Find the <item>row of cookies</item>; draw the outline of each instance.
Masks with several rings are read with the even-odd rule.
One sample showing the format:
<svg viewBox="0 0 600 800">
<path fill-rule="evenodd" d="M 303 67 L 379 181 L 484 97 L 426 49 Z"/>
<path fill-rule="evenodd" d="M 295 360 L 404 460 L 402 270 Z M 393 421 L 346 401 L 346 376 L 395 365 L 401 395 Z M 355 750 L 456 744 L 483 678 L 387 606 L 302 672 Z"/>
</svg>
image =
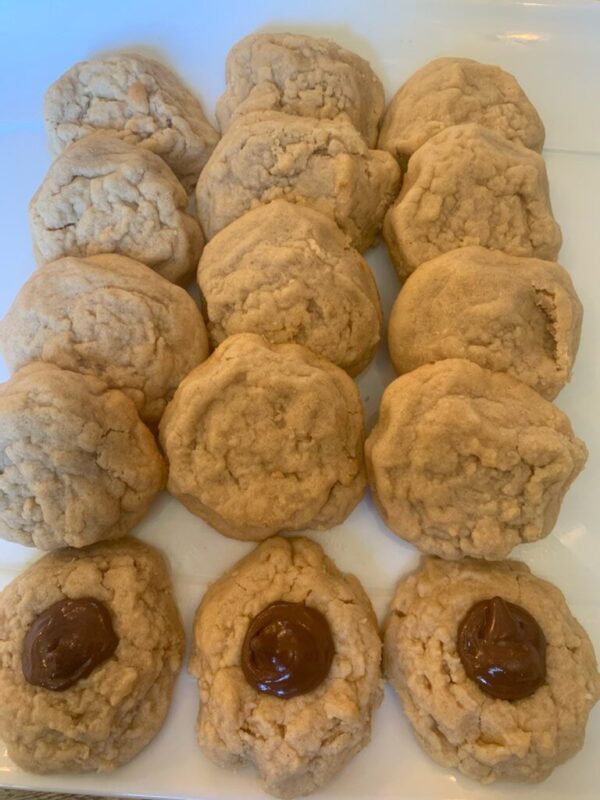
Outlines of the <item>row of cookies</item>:
<svg viewBox="0 0 600 800">
<path fill-rule="evenodd" d="M 382 641 L 369 599 L 355 576 L 342 574 L 315 542 L 275 537 L 264 543 L 208 588 L 197 611 L 189 669 L 197 679 L 201 702 L 196 731 L 202 751 L 219 766 L 232 767 L 248 762 L 255 764 L 266 791 L 284 799 L 306 794 L 328 782 L 370 740 L 373 716 L 382 699 Z M 485 782 L 501 778 L 540 780 L 582 747 L 588 714 L 600 695 L 600 680 L 591 642 L 569 611 L 561 593 L 517 562 L 445 561 L 431 557 L 398 585 L 384 628 L 384 672 L 399 693 L 418 740 L 436 761 Z M 154 737 L 166 718 L 184 649 L 184 635 L 164 560 L 156 550 L 132 538 L 78 549 L 63 549 L 44 557 L 13 581 L 0 595 L 0 733 L 14 762 L 35 773 L 108 771 L 133 759 Z"/>
</svg>

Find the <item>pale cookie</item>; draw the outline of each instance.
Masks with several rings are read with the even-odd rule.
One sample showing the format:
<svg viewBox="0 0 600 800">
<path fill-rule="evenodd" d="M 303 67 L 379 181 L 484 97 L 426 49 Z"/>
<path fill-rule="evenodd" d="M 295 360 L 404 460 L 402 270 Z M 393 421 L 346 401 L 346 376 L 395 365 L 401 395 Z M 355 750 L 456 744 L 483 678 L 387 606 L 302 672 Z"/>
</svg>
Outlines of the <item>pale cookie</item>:
<svg viewBox="0 0 600 800">
<path fill-rule="evenodd" d="M 234 767 L 249 761 L 255 764 L 266 791 L 279 797 L 290 798 L 308 793 L 328 782 L 370 739 L 372 714 L 383 698 L 380 665 L 381 644 L 373 609 L 357 578 L 341 573 L 316 543 L 300 538 L 283 539 L 278 537 L 265 542 L 209 588 L 196 614 L 190 670 L 198 679 L 201 701 L 197 729 L 199 742 L 205 754 L 222 767 Z M 304 604 L 324 614 L 333 637 L 334 653 L 328 675 L 314 690 L 301 695 L 285 698 L 262 693 L 247 682 L 242 667 L 242 647 L 250 623 L 267 605 L 281 601 Z"/>
<path fill-rule="evenodd" d="M 484 562 L 470 559 L 451 563 L 428 557 L 418 571 L 399 583 L 385 627 L 384 660 L 386 675 L 398 693 L 418 741 L 435 761 L 485 783 L 500 779 L 539 781 L 548 776 L 555 767 L 572 756 L 583 746 L 587 716 L 600 695 L 600 678 L 592 645 L 584 629 L 571 614 L 561 592 L 551 584 L 532 575 L 526 565 L 516 561 Z M 524 608 L 539 624 L 546 640 L 546 681 L 531 696 L 512 701 L 495 698 L 481 690 L 465 671 L 457 647 L 458 627 L 473 604 L 497 596 Z"/>
<path fill-rule="evenodd" d="M 490 372 L 466 360 L 452 359 L 421 367 L 395 380 L 384 390 L 378 422 L 366 442 L 365 451 L 369 480 L 376 506 L 390 530 L 425 552 L 452 559 L 468 555 L 492 559 L 505 557 L 518 543 L 535 541 L 547 535 L 554 526 L 565 492 L 586 463 L 587 451 L 583 442 L 575 437 L 567 416 L 529 387 L 507 374 Z"/>
<path fill-rule="evenodd" d="M 192 190 L 204 165 L 220 137 L 208 122 L 198 100 L 171 70 L 154 60 L 138 55 L 113 55 L 76 64 L 51 85 L 45 96 L 44 117 L 51 150 L 56 155 L 69 144 L 97 131 L 108 132 L 131 144 L 136 144 L 162 157 L 188 190 Z"/>
<path fill-rule="evenodd" d="M 259 541 L 283 530 L 326 529 L 342 522 L 361 499 L 366 485 L 363 455 L 363 412 L 357 387 L 345 372 L 301 346 L 293 344 L 271 345 L 255 334 L 240 334 L 228 338 L 204 363 L 194 369 L 179 386 L 160 423 L 160 440 L 169 462 L 168 490 L 189 509 L 228 537 Z"/>
<path fill-rule="evenodd" d="M 134 402 L 142 419 L 149 424 L 156 424 L 182 378 L 208 355 L 208 339 L 203 319 L 193 300 L 183 289 L 170 283 L 142 264 L 122 256 L 108 254 L 82 258 L 68 257 L 39 268 L 21 289 L 10 310 L 0 325 L 0 348 L 11 370 L 15 370 L 32 361 L 45 361 L 75 372 L 97 376 L 111 388 L 120 389 Z"/>
<path fill-rule="evenodd" d="M 365 59 L 327 39 L 288 33 L 264 33 L 247 36 L 235 45 L 228 54 L 226 65 L 227 89 L 217 102 L 216 115 L 223 133 L 233 118 L 250 112 L 276 110 L 290 114 L 331 120 L 342 114 L 357 128 L 371 147 L 375 146 L 380 119 L 384 109 L 385 101 L 383 86 Z"/>
<path fill-rule="evenodd" d="M 236 119 L 216 148 L 203 171 L 196 188 L 198 213 L 205 235 L 209 238 L 253 207 L 280 198 L 310 206 L 334 219 L 351 238 L 353 246 L 362 251 L 372 244 L 381 227 L 385 212 L 398 193 L 400 182 L 400 169 L 389 152 L 369 150 L 362 137 L 350 122 L 342 118 L 334 120 L 308 118 L 277 112 L 257 112 Z"/>
<path fill-rule="evenodd" d="M 583 310 L 569 275 L 559 264 L 532 258 L 512 257 L 500 252 L 474 246 L 454 250 L 423 264 L 408 278 L 392 309 L 388 330 L 388 344 L 391 359 L 397 372 L 406 373 L 424 364 L 451 358 L 465 358 L 491 370 L 510 373 L 532 387 L 547 399 L 553 399 L 569 380 L 579 343 Z"/>
<path fill-rule="evenodd" d="M 381 336 L 382 317 L 377 287 L 368 264 L 332 220 L 308 207 L 277 200 L 249 211 L 215 236 L 204 250 L 198 269 L 198 281 L 206 306 L 210 336 L 214 344 L 219 344 L 229 335 L 245 332 L 259 333 L 272 343 L 295 342 L 303 345 L 354 375 L 362 371 L 372 358 Z"/>
<path fill-rule="evenodd" d="M 64 546 L 82 547 L 96 541 L 125 535 L 142 519 L 155 495 L 165 487 L 166 469 L 152 434 L 140 420 L 133 402 L 118 390 L 111 390 L 97 378 L 60 369 L 54 365 L 35 362 L 24 367 L 0 387 L 0 537 L 47 550 Z"/>
<path fill-rule="evenodd" d="M 451 126 L 466 123 L 477 123 L 496 131 L 505 138 L 541 153 L 545 135 L 544 126 L 537 112 L 514 77 L 497 66 L 480 63 L 470 59 L 446 57 L 433 60 L 415 72 L 395 94 L 384 116 L 378 146 L 396 156 L 404 168 L 415 151 L 434 135 Z"/>
<path fill-rule="evenodd" d="M 55 160 L 29 206 L 30 223 L 36 259 L 40 265 L 65 256 L 85 257 L 105 253 L 118 253 L 142 262 L 170 281 L 183 284 L 191 279 L 204 243 L 202 232 L 197 221 L 186 212 L 187 197 L 184 189 L 170 169 L 159 156 L 104 133 L 96 133 L 72 144 Z"/>
<path fill-rule="evenodd" d="M 108 771 L 129 761 L 153 739 L 165 720 L 184 651 L 184 635 L 172 592 L 171 582 L 165 561 L 155 548 L 129 538 L 114 542 L 97 544 L 84 550 L 62 549 L 37 561 L 11 583 L 0 596 L 0 734 L 13 761 L 23 769 L 37 773 Z M 92 599 L 105 607 L 118 641 L 115 651 L 88 675 L 60 692 L 27 682 L 22 660 L 27 648 L 27 633 L 37 617 L 54 604 L 66 599 L 77 601 Z M 52 662 L 59 644 L 55 641 L 48 656 Z M 99 633 L 87 630 L 91 646 Z M 76 654 L 67 655 L 65 667 L 75 659 Z"/>
<path fill-rule="evenodd" d="M 515 256 L 530 256 L 555 261 L 562 242 L 560 228 L 552 216 L 544 158 L 531 150 L 503 138 L 499 133 L 476 124 L 466 124 L 446 129 L 425 143 L 411 159 L 400 195 L 385 217 L 383 233 L 392 261 L 402 281 L 421 264 L 450 250 L 471 245 L 479 245 Z"/>
</svg>

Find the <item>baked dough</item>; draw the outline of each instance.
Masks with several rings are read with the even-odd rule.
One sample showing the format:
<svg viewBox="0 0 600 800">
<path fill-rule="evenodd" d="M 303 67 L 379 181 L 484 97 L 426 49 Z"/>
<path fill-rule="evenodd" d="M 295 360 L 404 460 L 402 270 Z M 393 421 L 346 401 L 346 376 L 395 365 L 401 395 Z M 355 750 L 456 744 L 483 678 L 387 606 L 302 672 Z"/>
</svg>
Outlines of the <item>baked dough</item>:
<svg viewBox="0 0 600 800">
<path fill-rule="evenodd" d="M 367 440 L 365 451 L 370 485 L 377 508 L 390 529 L 425 552 L 454 560 L 466 555 L 492 559 L 506 557 L 515 545 L 540 539 L 553 529 L 565 492 L 586 463 L 587 451 L 583 442 L 575 437 L 567 416 L 529 387 L 507 374 L 491 372 L 463 359 L 450 359 L 421 367 L 395 380 L 384 390 L 378 422 Z"/>
<path fill-rule="evenodd" d="M 558 264 L 533 258 L 513 257 L 500 252 L 473 246 L 451 251 L 421 265 L 407 280 L 394 305 L 389 319 L 388 342 L 390 357 L 398 374 L 406 373 L 421 365 L 449 358 L 465 358 L 491 370 L 510 373 L 532 387 L 547 399 L 553 399 L 569 380 L 579 343 L 583 310 L 568 273 Z"/>
<path fill-rule="evenodd" d="M 124 536 L 142 519 L 155 495 L 165 486 L 166 468 L 152 434 L 140 420 L 132 401 L 118 390 L 110 390 L 98 379 L 61 369 L 51 364 L 35 362 L 24 367 L 0 387 L 0 537 L 46 550 L 64 546 L 83 547 L 99 540 Z"/>
<path fill-rule="evenodd" d="M 161 63 L 139 55 L 114 55 L 77 63 L 50 86 L 45 96 L 44 117 L 51 150 L 55 156 L 70 143 L 98 131 L 108 132 L 131 144 L 136 144 L 162 157 L 189 192 L 194 188 L 201 170 L 220 137 L 206 119 L 198 99 L 187 89 L 176 75 Z"/>
<path fill-rule="evenodd" d="M 270 345 L 256 334 L 240 334 L 228 338 L 211 356 L 184 379 L 160 422 L 160 440 L 169 462 L 168 488 L 186 507 L 228 537 L 258 541 L 284 530 L 326 529 L 342 522 L 362 498 L 366 482 L 363 457 L 363 414 L 357 387 L 344 371 L 296 344 Z"/>
<path fill-rule="evenodd" d="M 228 54 L 226 65 L 227 89 L 217 102 L 216 115 L 223 133 L 234 117 L 251 112 L 274 110 L 296 115 L 332 120 L 343 113 L 353 123 L 371 147 L 375 147 L 379 124 L 385 101 L 383 86 L 365 59 L 327 39 L 288 33 L 262 33 L 247 36 L 235 45 Z"/>
<path fill-rule="evenodd" d="M 373 609 L 357 578 L 342 574 L 316 543 L 302 538 L 275 538 L 263 543 L 209 588 L 196 614 L 190 670 L 198 679 L 201 701 L 197 730 L 199 742 L 205 754 L 222 767 L 233 767 L 249 761 L 255 764 L 266 791 L 279 797 L 290 798 L 308 793 L 328 782 L 370 739 L 372 714 L 383 698 L 380 665 L 381 644 Z M 260 693 L 246 682 L 241 667 L 241 646 L 250 620 L 270 603 L 278 601 L 305 602 L 325 615 L 334 638 L 335 654 L 327 679 L 313 691 L 287 700 Z"/>
<path fill-rule="evenodd" d="M 211 338 L 215 346 L 231 335 L 243 332 L 258 333 L 273 343 L 294 342 L 305 346 L 354 375 L 363 370 L 372 358 L 381 336 L 382 317 L 377 287 L 368 265 L 332 220 L 308 207 L 277 200 L 251 210 L 216 235 L 204 250 L 198 269 L 198 282 L 205 302 Z"/>
<path fill-rule="evenodd" d="M 466 123 L 477 123 L 496 131 L 502 136 L 537 151 L 542 152 L 545 134 L 543 124 L 537 112 L 514 77 L 497 66 L 480 63 L 471 59 L 447 57 L 433 60 L 415 72 L 395 94 L 384 116 L 378 146 L 396 156 L 404 169 L 408 160 L 416 150 L 434 135 L 451 126 Z"/>
<path fill-rule="evenodd" d="M 45 361 L 76 372 L 97 376 L 111 388 L 120 389 L 133 400 L 143 421 L 155 425 L 184 375 L 208 356 L 208 339 L 203 319 L 191 297 L 182 289 L 170 283 L 140 263 L 119 255 L 106 254 L 84 258 L 68 257 L 39 268 L 21 289 L 5 319 L 0 324 L 0 348 L 12 372 L 31 361 Z"/>
<path fill-rule="evenodd" d="M 244 115 L 233 122 L 211 156 L 197 184 L 196 193 L 198 213 L 204 232 L 209 239 L 252 207 L 280 198 L 308 205 L 329 216 L 350 236 L 353 246 L 362 252 L 372 244 L 381 227 L 385 212 L 398 193 L 400 182 L 400 169 L 389 152 L 369 150 L 362 137 L 350 122 L 341 117 L 334 120 L 308 118 L 272 111 Z"/>
<path fill-rule="evenodd" d="M 164 722 L 183 655 L 184 635 L 172 592 L 171 581 L 164 558 L 153 548 L 129 537 L 115 542 L 103 542 L 82 550 L 62 549 L 39 560 L 17 577 L 0 595 L 0 735 L 12 760 L 24 770 L 40 773 L 108 771 L 129 761 L 153 739 Z M 25 634 L 38 615 L 63 598 L 93 598 L 104 604 L 111 613 L 113 627 L 119 639 L 115 653 L 86 677 L 64 691 L 52 691 L 26 683 L 21 666 L 21 655 Z"/>
<path fill-rule="evenodd" d="M 560 229 L 552 215 L 545 164 L 541 156 L 519 144 L 508 141 L 498 133 L 474 123 L 447 128 L 425 143 L 411 159 L 399 197 L 386 215 L 383 233 L 392 260 L 402 281 L 422 263 L 450 250 L 471 245 L 479 245 L 515 256 L 532 256 L 548 260 L 556 260 L 562 241 Z"/>
<path fill-rule="evenodd" d="M 418 571 L 399 583 L 385 627 L 384 658 L 386 675 L 398 693 L 418 741 L 434 760 L 446 767 L 454 767 L 470 777 L 488 783 L 498 779 L 538 781 L 547 777 L 556 766 L 573 756 L 583 745 L 587 716 L 600 695 L 600 678 L 592 645 L 584 629 L 571 614 L 561 592 L 551 584 L 532 575 L 528 567 L 518 561 L 486 562 L 469 559 L 455 563 L 428 557 Z M 528 697 L 515 701 L 500 700 L 486 694 L 467 676 L 456 647 L 457 628 L 474 603 L 496 596 L 525 608 L 541 626 L 546 640 L 546 683 Z"/>
<path fill-rule="evenodd" d="M 96 133 L 72 144 L 55 160 L 30 204 L 29 213 L 35 256 L 40 265 L 68 255 L 85 257 L 102 253 L 118 253 L 142 262 L 172 282 L 185 283 L 192 278 L 204 243 L 202 232 L 197 221 L 186 212 L 187 196 L 183 187 L 159 156 L 105 133 Z"/>
</svg>

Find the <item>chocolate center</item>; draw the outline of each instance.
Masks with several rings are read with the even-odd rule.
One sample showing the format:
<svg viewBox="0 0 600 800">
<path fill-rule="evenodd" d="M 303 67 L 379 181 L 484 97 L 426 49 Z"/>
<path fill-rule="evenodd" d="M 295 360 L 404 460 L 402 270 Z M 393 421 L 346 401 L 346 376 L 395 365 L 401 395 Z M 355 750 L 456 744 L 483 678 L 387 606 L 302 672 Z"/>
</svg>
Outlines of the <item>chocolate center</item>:
<svg viewBox="0 0 600 800">
<path fill-rule="evenodd" d="M 324 615 L 314 608 L 298 603 L 280 601 L 271 604 L 265 608 L 250 622 L 242 647 L 242 670 L 249 684 L 261 692 L 284 698 L 289 698 L 309 692 L 321 684 L 328 675 L 334 654 L 334 644 L 329 625 Z"/>
<path fill-rule="evenodd" d="M 472 606 L 458 627 L 457 644 L 459 655 L 468 677 L 476 682 L 481 690 L 492 697 L 507 700 L 516 700 L 532 695 L 546 680 L 546 641 L 543 631 L 535 619 L 524 608 L 497 597 L 481 601 Z"/>
<path fill-rule="evenodd" d="M 99 665 L 113 654 L 118 644 L 118 639 L 114 631 L 109 610 L 99 601 L 91 598 L 73 599 L 64 598 L 51 605 L 37 617 L 31 625 L 24 639 L 22 654 L 22 668 L 24 676 L 28 683 L 55 691 L 63 691 L 74 685 L 79 680 L 87 676 Z"/>
</svg>

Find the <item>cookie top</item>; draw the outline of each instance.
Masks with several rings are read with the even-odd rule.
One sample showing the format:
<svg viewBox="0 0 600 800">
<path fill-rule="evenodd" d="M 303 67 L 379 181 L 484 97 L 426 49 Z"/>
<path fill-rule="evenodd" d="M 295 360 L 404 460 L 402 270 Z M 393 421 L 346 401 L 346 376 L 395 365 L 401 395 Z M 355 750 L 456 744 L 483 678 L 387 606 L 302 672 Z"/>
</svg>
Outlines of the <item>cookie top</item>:
<svg viewBox="0 0 600 800">
<path fill-rule="evenodd" d="M 386 215 L 383 234 L 392 260 L 401 279 L 405 279 L 417 266 L 450 250 L 471 245 L 479 245 L 515 256 L 530 256 L 555 261 L 562 242 L 560 228 L 552 216 L 545 163 L 541 156 L 519 144 L 506 140 L 501 134 L 477 124 L 466 124 L 447 128 L 425 143 L 411 159 L 399 197 Z"/>
<path fill-rule="evenodd" d="M 399 536 L 425 552 L 452 559 L 468 555 L 491 559 L 504 557 L 519 543 L 535 541 L 552 531 L 566 490 L 584 466 L 587 455 L 585 444 L 574 435 L 567 416 L 532 389 L 506 373 L 493 373 L 461 358 L 425 365 L 393 381 L 383 393 L 378 422 L 366 441 L 365 452 L 369 479 L 375 502 L 386 524 Z"/>
<path fill-rule="evenodd" d="M 279 797 L 290 798 L 307 793 L 326 783 L 370 739 L 371 715 L 382 699 L 380 664 L 381 647 L 374 612 L 357 578 L 341 573 L 316 543 L 300 538 L 283 539 L 276 537 L 262 544 L 209 588 L 196 614 L 190 670 L 198 679 L 201 701 L 197 730 L 200 744 L 208 756 L 222 766 L 235 766 L 248 761 L 255 763 L 266 790 Z M 334 641 L 334 656 L 326 679 L 309 693 L 285 699 L 258 691 L 245 680 L 241 660 L 242 645 L 251 620 L 270 604 L 279 601 L 301 603 L 322 613 L 327 621 Z"/>
<path fill-rule="evenodd" d="M 433 60 L 418 70 L 402 85 L 393 98 L 385 114 L 378 143 L 379 147 L 394 154 L 403 166 L 417 149 L 439 132 L 451 126 L 466 123 L 477 123 L 496 131 L 505 138 L 541 153 L 545 135 L 544 126 L 537 112 L 514 77 L 497 66 L 485 64 L 466 58 L 443 57 Z"/>
<path fill-rule="evenodd" d="M 251 210 L 216 235 L 204 250 L 197 273 L 198 281 L 206 306 L 211 338 L 214 344 L 220 344 L 227 336 L 243 332 L 258 333 L 273 343 L 295 342 L 330 360 L 353 375 L 360 373 L 371 359 L 380 340 L 382 319 L 377 287 L 368 265 L 332 220 L 308 207 L 277 200 Z"/>
<path fill-rule="evenodd" d="M 47 550 L 68 545 L 81 548 L 98 540 L 123 536 L 143 517 L 153 498 L 164 486 L 166 475 L 165 465 L 152 435 L 139 418 L 133 402 L 118 390 L 109 390 L 105 384 L 94 377 L 63 370 L 51 364 L 35 362 L 24 367 L 0 387 L 0 535 L 6 539 Z"/>
<path fill-rule="evenodd" d="M 44 117 L 51 151 L 56 155 L 69 144 L 95 132 L 106 131 L 131 144 L 136 144 L 161 156 L 188 190 L 192 190 L 203 167 L 220 137 L 207 121 L 199 102 L 174 73 L 161 63 L 140 55 L 113 55 L 77 63 L 50 86 L 45 96 Z"/>
<path fill-rule="evenodd" d="M 160 441 L 169 461 L 168 489 L 191 510 L 223 534 L 237 539 L 260 540 L 283 530 L 326 529 L 342 522 L 362 497 L 366 483 L 363 458 L 363 414 L 357 387 L 344 371 L 296 344 L 271 345 L 255 334 L 240 334 L 228 338 L 204 363 L 194 369 L 179 386 L 160 423 Z"/>
<path fill-rule="evenodd" d="M 39 268 L 21 289 L 8 313 L 0 325 L 0 348 L 12 372 L 31 361 L 45 361 L 76 372 L 97 376 L 111 388 L 120 389 L 133 400 L 143 420 L 150 424 L 156 424 L 182 378 L 208 355 L 208 339 L 203 319 L 191 297 L 182 289 L 170 283 L 140 263 L 119 255 L 106 254 L 84 258 L 68 257 Z"/>
<path fill-rule="evenodd" d="M 469 559 L 455 563 L 428 558 L 418 571 L 399 583 L 385 627 L 384 659 L 387 676 L 398 693 L 418 740 L 432 758 L 447 767 L 455 767 L 468 776 L 487 783 L 497 779 L 539 781 L 582 747 L 588 713 L 600 696 L 600 682 L 594 652 L 588 636 L 570 612 L 561 592 L 553 585 L 532 575 L 526 565 L 512 560 L 492 563 Z M 526 610 L 541 627 L 546 643 L 546 676 L 544 684 L 528 697 L 513 701 L 495 698 L 481 690 L 465 671 L 457 647 L 458 627 L 474 604 L 497 596 Z"/>
<path fill-rule="evenodd" d="M 118 253 L 142 262 L 173 282 L 184 283 L 191 279 L 202 249 L 204 239 L 198 222 L 186 213 L 187 197 L 186 192 L 173 173 L 159 156 L 106 133 L 97 133 L 73 143 L 57 157 L 30 203 L 29 216 L 36 258 L 40 265 L 68 255 L 85 257 L 102 253 Z"/>
<path fill-rule="evenodd" d="M 344 113 L 360 132 L 371 147 L 375 146 L 380 118 L 384 110 L 385 98 L 382 84 L 365 59 L 327 39 L 288 33 L 261 33 L 245 37 L 230 50 L 226 64 L 227 89 L 217 102 L 216 115 L 223 133 L 234 117 L 251 112 L 274 110 L 296 115 L 325 119 L 333 119 Z"/>
<path fill-rule="evenodd" d="M 100 543 L 82 550 L 63 549 L 40 559 L 18 576 L 0 595 L 0 691 L 3 701 L 0 707 L 0 734 L 13 761 L 27 771 L 44 773 L 57 772 L 107 771 L 132 759 L 157 733 L 167 713 L 176 676 L 180 668 L 184 647 L 184 634 L 172 593 L 171 581 L 163 558 L 154 548 L 130 538 Z M 62 691 L 54 691 L 29 683 L 24 677 L 22 663 L 25 636 L 36 618 L 54 604 L 66 598 L 74 600 L 91 599 L 104 605 L 118 641 L 116 650 L 88 675 Z"/>
<path fill-rule="evenodd" d="M 369 149 L 361 136 L 351 123 L 343 117 L 334 120 L 309 118 L 272 111 L 248 114 L 236 119 L 227 130 L 203 171 L 196 188 L 198 214 L 205 234 L 209 239 L 252 207 L 280 198 L 310 206 L 334 219 L 351 238 L 353 246 L 362 251 L 371 245 L 380 229 L 385 211 L 397 195 L 400 184 L 400 169 L 388 152 Z"/>
<path fill-rule="evenodd" d="M 465 358 L 494 371 L 508 372 L 529 385 L 547 399 L 553 399 L 569 380 L 579 343 L 583 310 L 568 273 L 558 264 L 533 258 L 513 257 L 501 252 L 473 246 L 451 251 L 421 265 L 406 281 L 392 309 L 388 330 L 388 343 L 391 359 L 398 373 L 406 373 L 421 365 L 449 358 Z"/>
</svg>

